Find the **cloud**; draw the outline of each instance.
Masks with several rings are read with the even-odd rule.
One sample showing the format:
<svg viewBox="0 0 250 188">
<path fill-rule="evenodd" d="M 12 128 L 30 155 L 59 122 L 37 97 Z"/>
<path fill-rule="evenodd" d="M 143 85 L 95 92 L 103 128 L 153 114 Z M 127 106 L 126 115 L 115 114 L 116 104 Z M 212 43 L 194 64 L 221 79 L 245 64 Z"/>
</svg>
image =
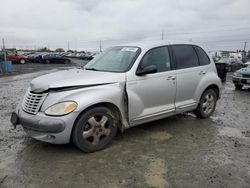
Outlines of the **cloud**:
<svg viewBox="0 0 250 188">
<path fill-rule="evenodd" d="M 159 40 L 163 30 L 165 39 L 169 39 L 190 40 L 205 43 L 210 49 L 223 49 L 242 48 L 244 41 L 250 40 L 250 12 L 247 7 L 250 7 L 250 1 L 246 0 L 198 0 L 178 0 L 174 1 L 170 0 L 155 0 L 153 1 L 145 0 L 67 0 L 8 0 L 3 3 L 0 8 L 0 37 L 6 38 L 7 45 L 11 47 L 28 47 L 49 46 L 53 48 L 60 47 L 66 48 L 69 41 L 71 48 L 98 48 L 99 40 L 103 40 L 103 45 L 106 46 L 114 44 L 139 40 Z"/>
</svg>

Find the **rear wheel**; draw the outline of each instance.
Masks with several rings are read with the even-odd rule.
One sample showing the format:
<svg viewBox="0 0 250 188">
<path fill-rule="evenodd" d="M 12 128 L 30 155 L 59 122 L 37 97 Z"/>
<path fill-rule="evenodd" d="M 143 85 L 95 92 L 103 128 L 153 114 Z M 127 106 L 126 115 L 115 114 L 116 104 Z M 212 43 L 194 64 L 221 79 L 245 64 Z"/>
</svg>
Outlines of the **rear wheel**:
<svg viewBox="0 0 250 188">
<path fill-rule="evenodd" d="M 214 111 L 216 106 L 217 99 L 217 95 L 214 89 L 207 89 L 202 95 L 200 101 L 196 110 L 194 110 L 194 114 L 199 118 L 206 118 L 210 116 Z"/>
<path fill-rule="evenodd" d="M 26 62 L 25 59 L 20 59 L 20 63 L 23 64 L 27 63 Z"/>
<path fill-rule="evenodd" d="M 85 152 L 92 152 L 97 151 L 103 149 L 109 145 L 111 143 L 117 132 L 117 120 L 113 112 L 109 109 L 105 107 L 95 107 L 82 114 L 80 118 L 77 121 L 73 130 L 72 134 L 72 138 L 75 145 L 80 149 Z"/>
<path fill-rule="evenodd" d="M 243 87 L 243 85 L 237 84 L 235 84 L 235 88 L 241 90 Z"/>
<path fill-rule="evenodd" d="M 63 62 L 66 64 L 69 64 L 70 62 L 71 61 L 67 59 Z"/>
</svg>

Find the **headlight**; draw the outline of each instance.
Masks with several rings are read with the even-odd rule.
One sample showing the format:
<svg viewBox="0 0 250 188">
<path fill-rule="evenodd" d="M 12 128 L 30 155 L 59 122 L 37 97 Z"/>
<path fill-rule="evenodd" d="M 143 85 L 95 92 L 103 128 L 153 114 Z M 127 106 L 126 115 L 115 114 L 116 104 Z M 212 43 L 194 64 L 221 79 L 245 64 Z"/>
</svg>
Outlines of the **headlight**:
<svg viewBox="0 0 250 188">
<path fill-rule="evenodd" d="M 234 75 L 236 77 L 242 77 L 242 74 L 235 72 Z"/>
<path fill-rule="evenodd" d="M 60 102 L 62 103 L 58 103 L 51 106 L 45 110 L 45 114 L 47 115 L 54 116 L 62 116 L 70 113 L 74 111 L 77 107 L 77 103 L 73 102 Z"/>
</svg>

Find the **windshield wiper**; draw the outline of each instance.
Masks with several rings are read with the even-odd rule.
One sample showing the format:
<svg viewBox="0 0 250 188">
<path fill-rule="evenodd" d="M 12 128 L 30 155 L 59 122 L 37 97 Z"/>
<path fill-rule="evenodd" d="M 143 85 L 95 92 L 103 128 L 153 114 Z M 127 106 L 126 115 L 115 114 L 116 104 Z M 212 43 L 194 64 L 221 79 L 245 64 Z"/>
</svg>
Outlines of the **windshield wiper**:
<svg viewBox="0 0 250 188">
<path fill-rule="evenodd" d="M 92 67 L 93 68 L 85 68 L 85 70 L 100 71 L 101 70 L 98 70 Z"/>
</svg>

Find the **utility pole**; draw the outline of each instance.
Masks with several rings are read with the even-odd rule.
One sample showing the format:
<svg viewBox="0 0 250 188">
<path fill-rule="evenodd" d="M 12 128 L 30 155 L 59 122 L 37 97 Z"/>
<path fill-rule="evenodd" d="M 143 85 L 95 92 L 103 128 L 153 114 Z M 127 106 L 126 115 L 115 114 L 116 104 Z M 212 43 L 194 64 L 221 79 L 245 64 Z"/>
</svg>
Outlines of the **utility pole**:
<svg viewBox="0 0 250 188">
<path fill-rule="evenodd" d="M 99 43 L 99 47 L 101 53 L 102 51 L 102 41 L 100 39 Z"/>
<path fill-rule="evenodd" d="M 244 49 L 242 53 L 242 58 L 245 59 L 246 57 L 246 53 L 247 55 L 246 50 L 247 42 L 244 42 Z"/>
<path fill-rule="evenodd" d="M 246 51 L 247 42 L 244 42 L 244 51 Z"/>
<path fill-rule="evenodd" d="M 164 40 L 164 31 L 162 31 L 161 36 L 161 40 Z"/>
<path fill-rule="evenodd" d="M 70 45 L 68 40 L 67 47 L 69 51 Z"/>
<path fill-rule="evenodd" d="M 4 37 L 2 40 L 3 47 L 4 57 L 4 61 L 6 61 L 6 57 L 5 44 Z"/>
</svg>

